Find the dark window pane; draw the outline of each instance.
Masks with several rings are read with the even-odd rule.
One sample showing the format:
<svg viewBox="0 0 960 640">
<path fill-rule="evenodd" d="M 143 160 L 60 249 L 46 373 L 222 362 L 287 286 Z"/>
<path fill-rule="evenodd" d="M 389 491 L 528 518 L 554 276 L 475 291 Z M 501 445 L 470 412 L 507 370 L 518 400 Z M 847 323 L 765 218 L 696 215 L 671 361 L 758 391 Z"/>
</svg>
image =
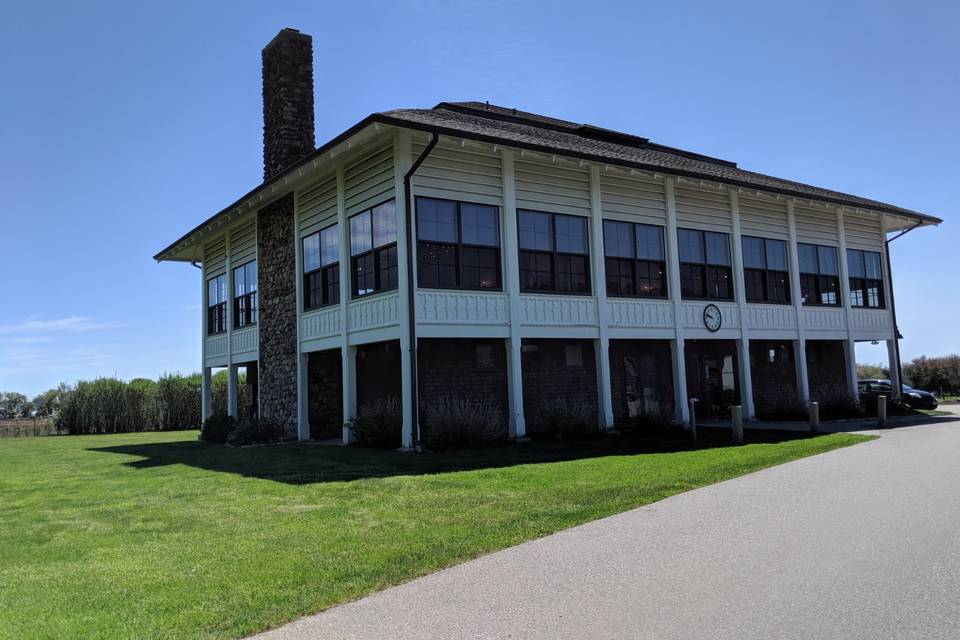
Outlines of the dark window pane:
<svg viewBox="0 0 960 640">
<path fill-rule="evenodd" d="M 398 282 L 397 247 L 395 245 L 375 250 L 377 269 L 377 291 L 387 291 L 397 288 Z"/>
<path fill-rule="evenodd" d="M 766 265 L 764 243 L 763 239 L 747 236 L 742 236 L 742 242 L 743 264 L 744 268 L 757 269 L 765 269 Z"/>
<path fill-rule="evenodd" d="M 707 294 L 709 298 L 724 299 L 729 299 L 732 297 L 731 292 L 731 280 L 730 267 L 707 266 Z"/>
<path fill-rule="evenodd" d="M 612 221 L 603 221 L 604 237 L 605 255 L 611 257 L 634 258 L 634 243 L 631 231 L 632 224 L 628 223 Z"/>
<path fill-rule="evenodd" d="M 548 291 L 555 290 L 552 266 L 552 255 L 544 253 L 520 251 L 521 289 L 531 291 Z"/>
<path fill-rule="evenodd" d="M 775 303 L 788 303 L 790 298 L 787 273 L 782 271 L 767 271 L 767 301 Z"/>
<path fill-rule="evenodd" d="M 798 253 L 799 269 L 801 273 L 808 273 L 815 274 L 819 272 L 818 267 L 817 246 L 803 243 L 798 243 L 797 247 Z"/>
<path fill-rule="evenodd" d="M 353 271 L 354 285 L 353 289 L 354 295 L 361 296 L 374 292 L 375 286 L 374 257 L 372 252 L 353 258 Z"/>
<path fill-rule="evenodd" d="M 489 206 L 462 203 L 460 206 L 462 243 L 468 244 L 490 246 L 499 246 L 499 237 L 497 221 L 497 208 Z"/>
<path fill-rule="evenodd" d="M 822 275 L 839 275 L 838 256 L 838 250 L 834 247 L 818 246 L 819 260 L 819 273 Z"/>
<path fill-rule="evenodd" d="M 637 294 L 641 296 L 650 297 L 663 297 L 665 293 L 664 263 L 660 262 L 646 261 L 637 261 L 636 266 Z"/>
<path fill-rule="evenodd" d="M 820 276 L 820 283 L 821 288 L 820 293 L 820 304 L 829 305 L 839 305 L 839 279 L 835 276 Z"/>
<path fill-rule="evenodd" d="M 861 278 L 850 278 L 850 305 L 861 307 L 865 305 L 865 281 Z"/>
<path fill-rule="evenodd" d="M 418 242 L 418 284 L 423 287 L 430 288 L 449 288 L 457 286 L 456 273 L 456 245 L 442 244 L 426 242 Z"/>
<path fill-rule="evenodd" d="M 873 307 L 877 308 L 882 306 L 882 294 L 881 283 L 879 280 L 869 279 L 866 282 L 866 303 L 868 307 Z"/>
<path fill-rule="evenodd" d="M 681 264 L 681 291 L 683 297 L 701 298 L 706 297 L 706 287 L 704 269 L 703 265 L 687 264 Z"/>
<path fill-rule="evenodd" d="M 588 291 L 586 271 L 586 258 L 582 256 L 568 255 L 556 255 L 557 270 L 556 279 L 556 287 L 558 291 L 565 292 L 584 293 Z"/>
<path fill-rule="evenodd" d="M 607 289 L 608 295 L 634 295 L 635 291 L 633 283 L 633 261 L 625 259 L 607 258 L 605 261 L 605 266 Z"/>
<path fill-rule="evenodd" d="M 708 264 L 730 266 L 730 255 L 729 236 L 723 233 L 709 232 L 705 232 L 706 254 Z"/>
<path fill-rule="evenodd" d="M 786 243 L 781 240 L 768 239 L 765 241 L 766 257 L 766 268 L 771 270 L 782 271 L 787 271 L 787 254 Z"/>
<path fill-rule="evenodd" d="M 663 229 L 657 226 L 641 224 L 636 224 L 637 258 L 654 261 L 664 261 L 663 235 Z"/>
<path fill-rule="evenodd" d="M 745 279 L 746 299 L 749 302 L 763 302 L 766 298 L 764 288 L 764 281 L 765 271 L 756 269 L 745 269 L 744 272 Z"/>
<path fill-rule="evenodd" d="M 539 213 L 527 211 L 518 211 L 519 243 L 520 248 L 525 249 L 549 251 L 553 250 L 553 243 L 550 220 L 550 214 Z"/>
<path fill-rule="evenodd" d="M 323 298 L 323 304 L 337 304 L 340 300 L 340 290 L 339 263 L 334 264 L 323 268 L 323 285 L 324 289 Z"/>
<path fill-rule="evenodd" d="M 862 278 L 866 277 L 864 261 L 864 252 L 859 250 L 849 249 L 847 251 L 847 256 L 849 276 L 852 277 Z"/>
<path fill-rule="evenodd" d="M 492 289 L 499 288 L 499 284 L 497 263 L 499 258 L 497 250 L 492 248 L 470 247 L 461 247 L 461 267 L 462 277 L 461 286 L 476 289 Z"/>
<path fill-rule="evenodd" d="M 680 262 L 699 263 L 703 263 L 705 258 L 702 232 L 685 229 L 678 229 L 678 244 L 679 258 Z"/>
<path fill-rule="evenodd" d="M 420 240 L 439 242 L 457 242 L 456 219 L 456 203 L 447 201 L 424 198 L 417 198 L 417 235 Z"/>
<path fill-rule="evenodd" d="M 802 273 L 800 276 L 801 296 L 801 300 L 803 304 L 815 304 L 820 303 L 817 286 L 818 276 L 811 274 L 806 274 Z"/>
<path fill-rule="evenodd" d="M 308 236 L 303 239 L 303 266 L 304 272 L 310 272 L 320 267 L 320 233 L 315 233 Z"/>
<path fill-rule="evenodd" d="M 587 220 L 581 217 L 561 215 L 554 215 L 554 221 L 556 232 L 556 251 L 567 253 L 587 254 Z"/>
</svg>

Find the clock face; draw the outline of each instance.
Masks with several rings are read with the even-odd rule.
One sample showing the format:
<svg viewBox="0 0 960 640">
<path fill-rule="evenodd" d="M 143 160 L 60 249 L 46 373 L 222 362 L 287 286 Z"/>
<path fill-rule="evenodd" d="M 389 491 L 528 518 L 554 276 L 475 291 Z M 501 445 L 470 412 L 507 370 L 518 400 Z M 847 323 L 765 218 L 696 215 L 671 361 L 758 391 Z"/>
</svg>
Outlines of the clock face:
<svg viewBox="0 0 960 640">
<path fill-rule="evenodd" d="M 716 332 L 721 328 L 722 322 L 722 316 L 719 307 L 713 304 L 709 304 L 704 308 L 703 315 L 704 326 L 711 332 Z"/>
</svg>

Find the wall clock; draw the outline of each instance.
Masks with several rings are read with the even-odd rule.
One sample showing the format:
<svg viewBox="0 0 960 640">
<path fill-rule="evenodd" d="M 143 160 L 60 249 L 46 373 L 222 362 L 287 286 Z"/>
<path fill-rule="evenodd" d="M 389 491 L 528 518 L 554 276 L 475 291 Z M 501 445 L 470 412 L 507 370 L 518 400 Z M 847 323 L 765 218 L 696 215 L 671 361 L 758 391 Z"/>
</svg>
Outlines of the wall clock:
<svg viewBox="0 0 960 640">
<path fill-rule="evenodd" d="M 720 309 L 714 304 L 708 304 L 703 311 L 703 321 L 705 326 L 709 331 L 714 332 L 718 331 L 721 327 L 722 323 L 722 315 Z"/>
</svg>

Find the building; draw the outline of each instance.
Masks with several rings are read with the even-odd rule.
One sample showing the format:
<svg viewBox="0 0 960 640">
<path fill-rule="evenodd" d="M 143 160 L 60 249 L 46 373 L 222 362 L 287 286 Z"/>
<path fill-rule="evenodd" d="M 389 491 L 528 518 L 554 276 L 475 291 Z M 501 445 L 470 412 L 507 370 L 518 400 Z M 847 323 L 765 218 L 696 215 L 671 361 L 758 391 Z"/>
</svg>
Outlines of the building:
<svg viewBox="0 0 960 640">
<path fill-rule="evenodd" d="M 210 368 L 230 368 L 229 412 L 251 411 L 284 424 L 300 438 L 350 437 L 344 424 L 362 405 L 387 397 L 403 399 L 403 445 L 415 446 L 418 436 L 418 405 L 447 393 L 487 394 L 501 402 L 511 437 L 523 437 L 532 414 L 559 396 L 595 412 L 598 429 L 610 429 L 643 413 L 658 412 L 688 420 L 688 397 L 700 399 L 698 413 L 719 413 L 738 403 L 750 419 L 793 397 L 804 402 L 838 393 L 856 394 L 855 342 L 887 341 L 893 377 L 897 377 L 897 334 L 887 244 L 892 235 L 941 222 L 934 217 L 892 205 L 740 169 L 735 163 L 661 145 L 637 136 L 480 103 L 442 103 L 431 109 L 404 109 L 374 114 L 315 149 L 311 38 L 287 28 L 263 49 L 264 182 L 154 256 L 159 261 L 187 261 L 202 268 L 204 416 L 210 415 Z M 237 408 L 237 368 L 246 366 L 256 406 Z"/>
</svg>

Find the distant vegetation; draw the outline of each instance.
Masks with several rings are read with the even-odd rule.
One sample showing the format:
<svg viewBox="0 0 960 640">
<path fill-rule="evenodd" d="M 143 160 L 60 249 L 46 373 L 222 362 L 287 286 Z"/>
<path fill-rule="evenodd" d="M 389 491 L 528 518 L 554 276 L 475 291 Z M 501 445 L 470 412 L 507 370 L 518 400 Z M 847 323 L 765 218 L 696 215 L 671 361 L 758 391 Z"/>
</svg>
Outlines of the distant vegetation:
<svg viewBox="0 0 960 640">
<path fill-rule="evenodd" d="M 52 420 L 58 432 L 69 434 L 111 433 L 189 429 L 199 428 L 201 423 L 201 377 L 199 373 L 187 374 L 164 374 L 155 381 L 147 378 L 137 378 L 127 381 L 106 377 L 88 381 L 81 381 L 74 385 L 62 384 L 39 395 L 31 402 L 24 394 L 14 392 L 0 392 L 0 420 L 35 417 Z M 226 414 L 227 373 L 224 369 L 213 376 L 213 412 Z M 241 406 L 245 406 L 245 375 L 238 376 L 238 400 Z"/>
<path fill-rule="evenodd" d="M 952 354 L 944 356 L 934 357 L 920 356 L 902 365 L 904 383 L 914 387 L 936 393 L 942 396 L 954 396 L 960 394 L 960 355 Z M 881 365 L 857 364 L 857 371 L 858 379 L 889 379 L 889 369 Z"/>
</svg>

